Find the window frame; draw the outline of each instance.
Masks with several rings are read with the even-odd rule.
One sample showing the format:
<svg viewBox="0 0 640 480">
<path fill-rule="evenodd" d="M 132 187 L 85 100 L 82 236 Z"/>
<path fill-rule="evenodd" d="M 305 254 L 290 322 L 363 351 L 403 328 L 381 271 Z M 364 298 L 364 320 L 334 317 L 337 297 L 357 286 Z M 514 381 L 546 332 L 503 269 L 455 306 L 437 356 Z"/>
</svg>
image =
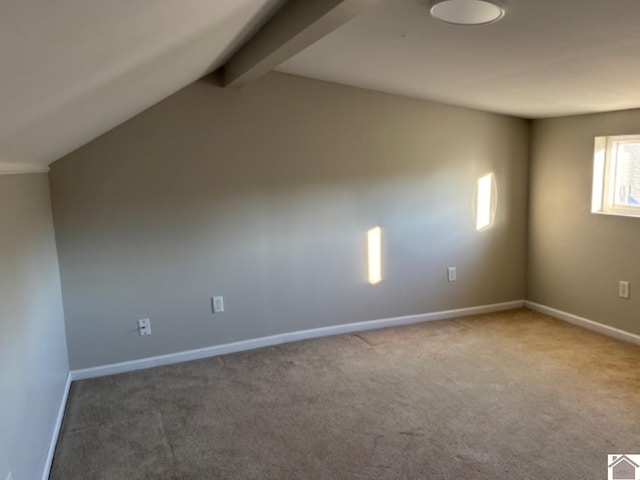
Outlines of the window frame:
<svg viewBox="0 0 640 480">
<path fill-rule="evenodd" d="M 593 180 L 591 213 L 631 217 L 640 217 L 640 205 L 634 206 L 616 204 L 615 199 L 615 186 L 617 166 L 617 147 L 622 143 L 640 143 L 640 134 L 634 134 L 630 135 L 619 135 L 599 136 L 595 137 L 594 148 Z"/>
</svg>

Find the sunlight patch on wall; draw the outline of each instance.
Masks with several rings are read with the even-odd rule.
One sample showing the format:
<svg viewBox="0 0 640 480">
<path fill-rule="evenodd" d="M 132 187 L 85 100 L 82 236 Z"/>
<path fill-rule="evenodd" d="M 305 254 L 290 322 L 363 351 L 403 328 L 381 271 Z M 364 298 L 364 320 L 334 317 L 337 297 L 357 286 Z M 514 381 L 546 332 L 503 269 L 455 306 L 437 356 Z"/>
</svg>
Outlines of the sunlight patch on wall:
<svg viewBox="0 0 640 480">
<path fill-rule="evenodd" d="M 382 280 L 381 255 L 381 228 L 377 226 L 367 231 L 368 251 L 368 280 L 370 284 L 374 285 L 378 283 Z"/>
<path fill-rule="evenodd" d="M 476 230 L 479 231 L 485 230 L 491 227 L 494 223 L 497 201 L 495 179 L 495 174 L 492 172 L 479 178 L 477 182 L 476 217 Z"/>
</svg>

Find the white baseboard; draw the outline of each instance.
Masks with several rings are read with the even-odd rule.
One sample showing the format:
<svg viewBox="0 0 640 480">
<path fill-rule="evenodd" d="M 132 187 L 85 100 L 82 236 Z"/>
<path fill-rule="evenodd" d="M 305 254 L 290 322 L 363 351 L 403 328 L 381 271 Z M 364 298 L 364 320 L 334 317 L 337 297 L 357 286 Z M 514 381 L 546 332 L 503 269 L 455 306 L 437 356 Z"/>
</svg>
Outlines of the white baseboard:
<svg viewBox="0 0 640 480">
<path fill-rule="evenodd" d="M 134 371 L 143 369 L 201 359 L 297 341 L 369 330 L 460 317 L 524 307 L 524 299 L 503 303 L 406 316 L 396 317 L 331 326 L 313 329 L 292 332 L 192 350 L 101 366 L 71 371 L 71 380 L 80 380 Z"/>
<path fill-rule="evenodd" d="M 640 345 L 640 335 L 638 335 L 603 324 L 572 314 L 530 301 L 525 301 L 525 307 L 553 317 L 602 334 L 611 337 L 638 345 Z"/>
<path fill-rule="evenodd" d="M 46 459 L 42 480 L 48 480 L 49 478 L 56 447 L 58 439 L 61 429 L 70 389 L 72 381 L 72 376 L 70 371 L 67 375 L 66 381 L 57 416 L 53 431 Z"/>
</svg>

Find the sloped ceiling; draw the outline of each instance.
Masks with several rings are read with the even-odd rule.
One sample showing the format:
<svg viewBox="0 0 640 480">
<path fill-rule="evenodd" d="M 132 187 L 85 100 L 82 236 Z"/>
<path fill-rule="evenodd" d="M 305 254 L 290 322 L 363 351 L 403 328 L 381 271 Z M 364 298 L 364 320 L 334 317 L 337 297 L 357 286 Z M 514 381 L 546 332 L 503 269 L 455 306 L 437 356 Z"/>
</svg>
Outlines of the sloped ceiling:
<svg viewBox="0 0 640 480">
<path fill-rule="evenodd" d="M 640 107 L 640 0 L 508 0 L 506 18 L 490 26 L 466 28 L 440 23 L 430 17 L 426 0 L 358 0 L 374 6 L 280 65 L 280 71 L 361 87 L 530 118 Z M 221 67 L 255 32 L 285 4 L 285 0 L 4 0 L 0 9 L 0 174 L 16 168 L 35 172 L 199 78 Z"/>
<path fill-rule="evenodd" d="M 283 0 L 4 0 L 0 8 L 0 106 L 0 163 L 9 171 L 16 165 L 37 170 L 128 119 L 174 92 L 221 66 L 231 53 L 252 35 L 258 26 L 283 4 Z"/>
</svg>

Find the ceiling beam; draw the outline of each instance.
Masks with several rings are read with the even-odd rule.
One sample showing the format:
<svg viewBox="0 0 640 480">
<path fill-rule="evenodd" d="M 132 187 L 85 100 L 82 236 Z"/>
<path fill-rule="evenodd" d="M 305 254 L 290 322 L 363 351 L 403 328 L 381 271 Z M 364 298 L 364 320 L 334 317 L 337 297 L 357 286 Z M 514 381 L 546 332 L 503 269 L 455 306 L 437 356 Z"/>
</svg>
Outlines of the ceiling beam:
<svg viewBox="0 0 640 480">
<path fill-rule="evenodd" d="M 223 67 L 223 86 L 240 86 L 260 77 L 353 18 L 371 6 L 379 0 L 289 0 L 252 38 L 239 49 Z"/>
</svg>

